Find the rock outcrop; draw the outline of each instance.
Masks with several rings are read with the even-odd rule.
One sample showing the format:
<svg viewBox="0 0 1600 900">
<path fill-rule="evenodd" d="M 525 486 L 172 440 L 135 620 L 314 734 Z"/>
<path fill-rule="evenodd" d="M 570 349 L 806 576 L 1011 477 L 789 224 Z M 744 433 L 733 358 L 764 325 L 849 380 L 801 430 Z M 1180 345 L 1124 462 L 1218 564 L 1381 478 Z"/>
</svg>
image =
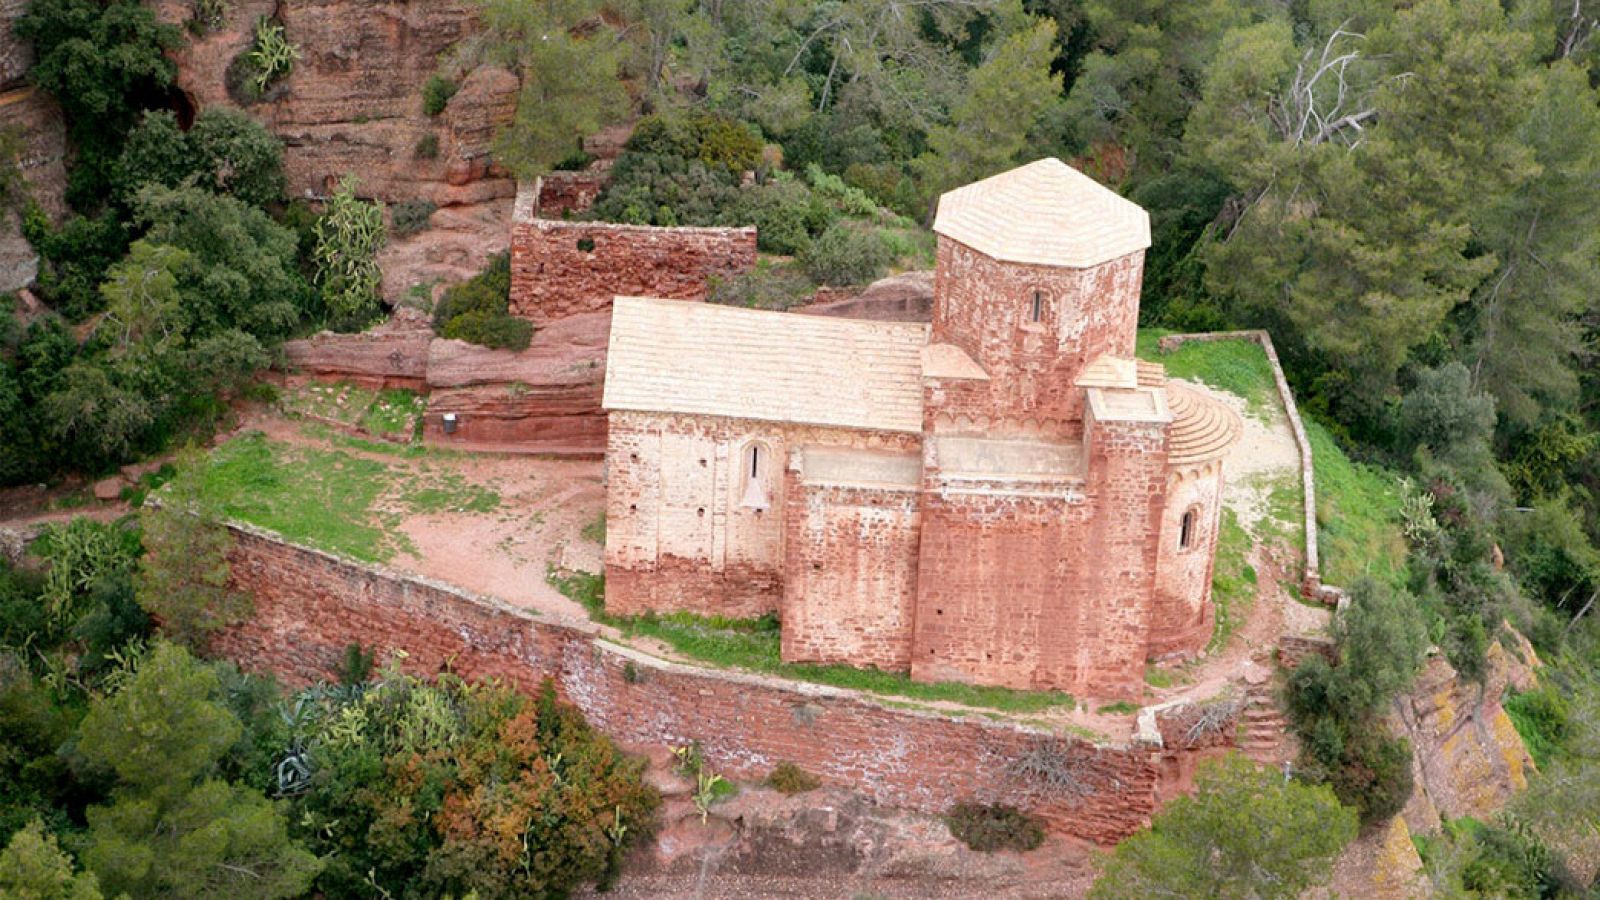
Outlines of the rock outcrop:
<svg viewBox="0 0 1600 900">
<path fill-rule="evenodd" d="M 469 72 L 443 113 L 429 118 L 422 110 L 422 85 L 437 71 L 441 55 L 479 29 L 475 4 L 464 0 L 321 0 L 284 4 L 268 0 L 239 0 L 230 4 L 222 27 L 191 38 L 177 53 L 178 85 L 197 109 L 239 103 L 228 91 L 226 73 L 233 60 L 252 45 L 255 24 L 262 16 L 276 16 L 301 55 L 290 74 L 247 110 L 286 142 L 285 167 L 291 197 L 323 197 L 346 172 L 360 176 L 362 194 L 387 201 L 425 199 L 442 206 L 511 198 L 516 190 L 512 181 L 489 164 L 488 145 L 495 131 L 514 111 L 519 82 L 514 74 L 488 65 Z M 157 6 L 164 20 L 187 21 L 193 7 L 184 0 L 162 0 Z M 428 138 L 437 142 L 436 152 L 428 152 Z"/>
<path fill-rule="evenodd" d="M 473 448 L 529 452 L 598 455 L 605 446 L 606 420 L 601 408 L 609 312 L 568 317 L 540 328 L 527 350 L 517 352 L 488 349 L 460 341 L 436 340 L 430 346 L 426 371 L 430 395 L 423 436 L 430 442 Z M 445 431 L 444 415 L 455 415 L 454 431 Z"/>
<path fill-rule="evenodd" d="M 26 83 L 26 75 L 33 62 L 31 46 L 13 35 L 12 24 L 27 8 L 29 0 L 0 0 L 0 130 L 14 130 L 23 141 L 18 163 L 27 182 L 30 196 L 54 219 L 64 212 L 66 133 L 60 108 L 51 97 Z M 31 284 L 37 273 L 38 257 L 20 234 L 20 221 L 14 214 L 0 211 L 0 293 L 15 291 Z"/>
<path fill-rule="evenodd" d="M 1513 653 L 1497 642 L 1489 645 L 1486 675 L 1482 684 L 1462 678 L 1440 654 L 1431 655 L 1411 692 L 1395 701 L 1391 724 L 1396 733 L 1407 738 L 1413 747 L 1415 792 L 1403 815 L 1412 831 L 1424 833 L 1438 830 L 1440 817 L 1490 819 L 1516 792 L 1525 788 L 1534 763 L 1500 702 L 1509 687 L 1531 688 L 1536 655 L 1526 640 L 1516 635 Z"/>
<path fill-rule="evenodd" d="M 310 338 L 287 342 L 283 347 L 289 374 L 327 380 L 345 380 L 368 388 L 404 388 L 419 390 L 425 389 L 429 345 L 434 339 L 433 332 L 425 317 L 414 311 L 402 310 L 386 323 L 367 332 L 352 334 L 322 332 Z"/>
<path fill-rule="evenodd" d="M 931 320 L 934 289 L 934 271 L 928 270 L 906 272 L 886 277 L 869 285 L 856 295 L 839 299 L 828 299 L 794 310 L 803 314 L 886 321 L 926 322 Z"/>
</svg>

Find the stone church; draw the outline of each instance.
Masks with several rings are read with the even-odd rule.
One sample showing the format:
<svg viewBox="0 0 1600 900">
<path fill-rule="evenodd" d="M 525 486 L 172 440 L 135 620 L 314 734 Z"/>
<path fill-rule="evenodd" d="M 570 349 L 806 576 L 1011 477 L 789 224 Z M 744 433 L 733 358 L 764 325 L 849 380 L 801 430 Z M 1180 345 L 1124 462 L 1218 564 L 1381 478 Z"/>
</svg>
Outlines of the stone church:
<svg viewBox="0 0 1600 900">
<path fill-rule="evenodd" d="M 1207 643 L 1214 620 L 1210 589 L 1223 486 L 1222 458 L 1241 430 L 1237 415 L 1214 400 L 1167 380 L 1162 366 L 1134 359 L 1143 255 L 1151 240 L 1145 211 L 1056 159 L 1045 159 L 944 194 L 936 216 L 937 268 L 932 325 L 836 319 L 669 300 L 615 299 L 603 401 L 609 417 L 605 605 L 617 614 L 676 611 L 735 617 L 779 614 L 784 661 L 874 666 L 930 681 L 952 680 L 1108 698 L 1138 696 L 1147 660 L 1194 653 Z"/>
</svg>

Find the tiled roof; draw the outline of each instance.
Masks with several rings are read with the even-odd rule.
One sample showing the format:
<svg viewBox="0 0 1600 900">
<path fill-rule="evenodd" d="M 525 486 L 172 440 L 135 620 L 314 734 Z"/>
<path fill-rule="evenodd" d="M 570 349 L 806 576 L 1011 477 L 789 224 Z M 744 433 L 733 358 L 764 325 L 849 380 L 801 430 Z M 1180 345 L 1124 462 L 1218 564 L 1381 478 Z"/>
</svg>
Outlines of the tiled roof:
<svg viewBox="0 0 1600 900">
<path fill-rule="evenodd" d="M 1168 383 L 1166 389 L 1169 407 L 1173 416 L 1168 439 L 1168 459 L 1170 465 L 1191 465 L 1222 457 L 1238 438 L 1242 430 L 1242 422 L 1236 413 L 1220 402 L 1176 383 Z"/>
<path fill-rule="evenodd" d="M 744 309 L 684 301 L 617 297 L 614 303 L 603 404 L 606 409 L 699 414 L 773 421 L 915 433 L 922 429 L 922 354 L 929 328 L 923 324 L 851 320 Z"/>
<path fill-rule="evenodd" d="M 997 259 L 1021 263 L 1080 268 L 1097 265 L 1151 246 L 1149 219 L 1146 211 L 1056 158 L 1046 158 L 946 193 L 941 198 L 933 230 Z"/>
</svg>

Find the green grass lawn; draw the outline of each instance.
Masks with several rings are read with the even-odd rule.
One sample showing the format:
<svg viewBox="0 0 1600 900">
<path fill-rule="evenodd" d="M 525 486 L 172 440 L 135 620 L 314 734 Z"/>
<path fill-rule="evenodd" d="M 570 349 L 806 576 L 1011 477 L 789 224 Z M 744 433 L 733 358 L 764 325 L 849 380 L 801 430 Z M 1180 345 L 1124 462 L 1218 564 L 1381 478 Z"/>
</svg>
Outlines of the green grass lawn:
<svg viewBox="0 0 1600 900">
<path fill-rule="evenodd" d="M 1323 427 L 1308 418 L 1304 424 L 1313 449 L 1322 580 L 1330 585 L 1345 586 L 1364 574 L 1396 587 L 1405 585 L 1407 547 L 1400 530 L 1400 491 L 1397 477 L 1391 471 L 1351 461 Z"/>
<path fill-rule="evenodd" d="M 1203 382 L 1209 386 L 1235 394 L 1245 399 L 1247 408 L 1253 415 L 1264 416 L 1279 404 L 1275 381 L 1269 361 L 1262 347 L 1252 341 L 1236 340 L 1186 343 L 1170 353 L 1164 353 L 1158 349 L 1159 338 L 1174 332 L 1161 329 L 1142 329 L 1138 332 L 1136 352 L 1139 358 L 1163 364 L 1169 376 Z"/>
<path fill-rule="evenodd" d="M 1223 507 L 1213 570 L 1212 595 L 1216 618 L 1212 637 L 1207 646 L 1208 652 L 1214 653 L 1224 647 L 1239 625 L 1247 618 L 1255 600 L 1258 578 L 1257 574 L 1246 558 L 1254 541 L 1240 524 L 1234 511 Z"/>
<path fill-rule="evenodd" d="M 1032 713 L 1063 707 L 1070 709 L 1077 703 L 1072 695 L 1057 691 L 1028 691 L 945 682 L 931 683 L 913 682 L 907 674 L 845 666 L 783 663 L 780 657 L 780 627 L 775 615 L 754 619 L 729 619 L 681 613 L 622 618 L 609 615 L 604 609 L 604 578 L 599 574 L 551 572 L 548 579 L 561 593 L 583 605 L 595 620 L 615 626 L 627 637 L 646 637 L 661 640 L 683 656 L 721 668 L 734 668 L 877 694 L 927 701 L 944 701 L 1014 713 Z"/>
<path fill-rule="evenodd" d="M 411 547 L 398 529 L 403 512 L 421 514 L 451 511 L 490 512 L 500 504 L 499 494 L 490 488 L 468 483 L 456 473 L 418 470 L 336 449 L 291 446 L 270 440 L 258 432 L 229 441 L 210 455 L 202 478 L 203 490 L 220 504 L 227 517 L 274 531 L 288 540 L 368 562 L 382 562 Z"/>
</svg>

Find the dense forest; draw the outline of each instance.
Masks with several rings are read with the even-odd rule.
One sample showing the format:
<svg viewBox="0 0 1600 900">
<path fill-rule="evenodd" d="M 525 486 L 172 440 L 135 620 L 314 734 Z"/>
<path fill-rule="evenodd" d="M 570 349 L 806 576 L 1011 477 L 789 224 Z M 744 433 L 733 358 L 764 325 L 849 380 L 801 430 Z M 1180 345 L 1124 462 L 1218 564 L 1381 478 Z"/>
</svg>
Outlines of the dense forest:
<svg viewBox="0 0 1600 900">
<path fill-rule="evenodd" d="M 1581 895 L 1563 858 L 1600 820 L 1600 274 L 1600 8 L 1585 0 L 743 0 L 481 0 L 484 29 L 441 59 L 421 101 L 443 107 L 470 66 L 493 59 L 521 74 L 517 111 L 496 140 L 496 159 L 521 178 L 586 164 L 581 139 L 610 123 L 639 120 L 591 216 L 649 224 L 758 224 L 764 260 L 755 273 L 718 290 L 721 301 L 785 307 L 822 285 L 856 285 L 927 258 L 928 226 L 940 192 L 1041 156 L 1060 156 L 1144 206 L 1152 217 L 1141 325 L 1183 331 L 1268 329 L 1303 409 L 1359 460 L 1404 474 L 1405 568 L 1351 584 L 1352 612 L 1338 621 L 1339 661 L 1297 671 L 1288 704 L 1304 748 L 1303 773 L 1367 825 L 1392 815 L 1410 794 L 1410 749 L 1373 726 L 1434 645 L 1472 677 L 1507 624 L 1528 636 L 1547 664 L 1543 687 L 1519 707 L 1539 738 L 1542 773 L 1506 820 L 1454 831 L 1438 885 L 1489 896 Z M 48 576 L 0 570 L 0 839 L 0 884 L 48 869 L 64 896 L 95 896 L 58 841 L 110 892 L 155 897 L 208 870 L 219 845 L 273 860 L 255 880 L 210 882 L 201 894 L 375 896 L 389 884 L 498 897 L 511 875 L 480 861 L 503 858 L 471 817 L 496 815 L 467 803 L 459 832 L 399 825 L 383 847 L 355 838 L 355 823 L 395 818 L 360 782 L 398 758 L 429 769 L 413 787 L 433 803 L 475 795 L 462 773 L 583 766 L 593 792 L 564 796 L 575 828 L 539 892 L 612 875 L 628 828 L 642 829 L 653 800 L 616 752 L 553 701 L 378 673 L 352 648 L 351 678 L 291 701 L 199 652 L 231 603 L 212 572 L 155 562 L 185 528 L 148 514 L 143 524 L 75 525 L 47 536 Z M 171 110 L 175 50 L 188 36 L 133 0 L 32 0 L 14 30 L 36 50 L 31 81 L 60 102 L 72 147 L 66 220 L 53 224 L 32 201 L 15 161 L 23 136 L 0 129 L 0 216 L 15 217 L 44 262 L 35 291 L 51 312 L 21 328 L 0 297 L 0 485 L 100 473 L 208 433 L 290 336 L 322 328 L 364 329 L 383 315 L 374 255 L 386 238 L 385 212 L 349 178 L 323 203 L 285 198 L 281 142 L 246 112 L 207 108 L 183 128 Z M 434 318 L 443 333 L 497 346 L 527 346 L 529 327 L 506 316 L 504 263 L 447 293 Z M 230 73 L 236 97 L 268 92 L 294 69 L 293 35 L 266 18 Z M 311 790 L 269 783 L 265 747 L 316 740 L 349 750 Z M 1122 882 L 1151 876 L 1183 855 L 1155 834 L 1116 856 Z M 439 750 L 423 716 L 464 709 L 475 730 Z M 1226 832 L 1233 803 L 1203 795 L 1173 815 L 1211 815 L 1203 832 Z M 537 765 L 491 753 L 498 736 L 529 731 Z M 1321 796 L 1268 798 L 1285 814 L 1328 816 Z M 157 742 L 124 754 L 117 735 L 159 719 Z M 189 32 L 203 33 L 226 0 L 195 0 Z M 200 846 L 161 824 L 177 821 L 232 840 Z M 1217 787 L 1260 794 L 1244 773 L 1219 772 Z M 295 816 L 263 798 L 286 795 Z"/>
</svg>

